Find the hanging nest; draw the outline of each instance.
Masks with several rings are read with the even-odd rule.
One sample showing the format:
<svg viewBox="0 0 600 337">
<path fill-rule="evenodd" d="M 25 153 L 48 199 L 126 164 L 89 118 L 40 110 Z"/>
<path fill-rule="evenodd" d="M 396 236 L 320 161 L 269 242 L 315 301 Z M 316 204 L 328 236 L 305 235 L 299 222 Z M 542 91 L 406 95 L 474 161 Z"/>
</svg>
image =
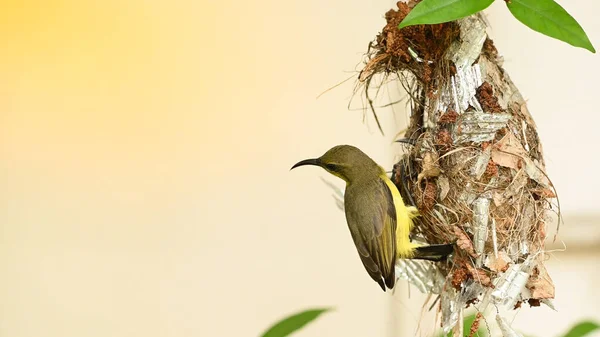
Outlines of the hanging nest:
<svg viewBox="0 0 600 337">
<path fill-rule="evenodd" d="M 545 173 L 541 144 L 533 121 L 523 98 L 502 67 L 502 60 L 486 32 L 486 24 L 481 16 L 476 15 L 450 23 L 414 26 L 398 29 L 398 25 L 416 3 L 397 2 L 398 10 L 391 10 L 385 14 L 387 24 L 370 45 L 364 67 L 359 76 L 359 84 L 373 113 L 377 117 L 370 91 L 377 88 L 373 80 L 377 75 L 389 81 L 399 81 L 409 93 L 411 112 L 409 125 L 402 142 L 411 144 L 401 160 L 394 166 L 393 179 L 407 203 L 415 205 L 421 214 L 416 220 L 412 239 L 433 244 L 456 242 L 455 252 L 446 263 L 434 263 L 399 260 L 397 267 L 399 277 L 407 279 L 425 293 L 440 294 L 439 309 L 442 315 L 442 325 L 446 332 L 454 328 L 456 334 L 462 333 L 462 324 L 457 324 L 463 308 L 478 302 L 478 309 L 482 311 L 490 304 L 497 307 L 515 308 L 525 301 L 532 306 L 539 306 L 541 302 L 551 305 L 550 299 L 554 298 L 554 286 L 544 266 L 544 245 L 549 212 L 558 208 L 551 201 L 556 198 L 554 187 Z"/>
</svg>

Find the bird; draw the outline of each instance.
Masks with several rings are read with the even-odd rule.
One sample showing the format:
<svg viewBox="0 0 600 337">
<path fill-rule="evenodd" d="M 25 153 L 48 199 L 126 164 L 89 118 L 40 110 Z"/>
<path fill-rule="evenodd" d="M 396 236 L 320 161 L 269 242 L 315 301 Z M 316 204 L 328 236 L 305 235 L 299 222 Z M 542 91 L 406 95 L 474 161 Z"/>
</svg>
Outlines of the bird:
<svg viewBox="0 0 600 337">
<path fill-rule="evenodd" d="M 388 289 L 393 289 L 396 281 L 395 266 L 397 259 L 421 259 L 440 262 L 453 252 L 453 244 L 420 245 L 410 241 L 410 233 L 413 226 L 413 219 L 419 215 L 417 208 L 405 204 L 396 186 L 388 177 L 385 170 L 361 150 L 351 145 L 336 145 L 318 158 L 302 160 L 292 166 L 290 170 L 307 165 L 319 166 L 331 174 L 345 181 L 344 207 L 347 224 L 358 253 L 364 267 L 372 279 L 377 282 L 384 292 Z"/>
</svg>

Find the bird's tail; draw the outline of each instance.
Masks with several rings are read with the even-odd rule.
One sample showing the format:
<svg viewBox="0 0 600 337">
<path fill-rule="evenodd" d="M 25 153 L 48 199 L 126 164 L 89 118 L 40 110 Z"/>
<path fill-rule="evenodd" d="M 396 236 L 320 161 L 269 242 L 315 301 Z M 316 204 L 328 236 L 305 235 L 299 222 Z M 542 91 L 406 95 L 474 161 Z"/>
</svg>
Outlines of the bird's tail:
<svg viewBox="0 0 600 337">
<path fill-rule="evenodd" d="M 438 244 L 434 245 L 420 246 L 415 248 L 413 259 L 420 259 L 432 261 L 440 261 L 445 260 L 447 256 L 453 252 L 454 248 L 454 244 Z"/>
</svg>

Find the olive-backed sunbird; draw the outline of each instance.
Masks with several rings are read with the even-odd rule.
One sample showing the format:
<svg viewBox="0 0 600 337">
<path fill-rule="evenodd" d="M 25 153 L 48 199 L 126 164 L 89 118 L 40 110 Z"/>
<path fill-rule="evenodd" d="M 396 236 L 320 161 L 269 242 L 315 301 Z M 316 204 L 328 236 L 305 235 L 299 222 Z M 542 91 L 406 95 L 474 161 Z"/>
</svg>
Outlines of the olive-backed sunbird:
<svg viewBox="0 0 600 337">
<path fill-rule="evenodd" d="M 453 244 L 446 244 L 422 246 L 410 241 L 410 232 L 413 225 L 413 218 L 419 215 L 417 208 L 405 205 L 396 186 L 388 177 L 384 169 L 359 149 L 349 145 L 340 145 L 332 148 L 319 158 L 303 160 L 293 165 L 292 169 L 305 165 L 313 165 L 321 167 L 330 173 L 342 179 L 346 182 L 344 197 L 344 206 L 347 223 L 352 237 L 362 262 L 372 279 L 376 281 L 384 291 L 393 288 L 396 280 L 394 266 L 398 258 L 408 258 L 438 261 L 443 259 L 453 251 Z"/>
</svg>

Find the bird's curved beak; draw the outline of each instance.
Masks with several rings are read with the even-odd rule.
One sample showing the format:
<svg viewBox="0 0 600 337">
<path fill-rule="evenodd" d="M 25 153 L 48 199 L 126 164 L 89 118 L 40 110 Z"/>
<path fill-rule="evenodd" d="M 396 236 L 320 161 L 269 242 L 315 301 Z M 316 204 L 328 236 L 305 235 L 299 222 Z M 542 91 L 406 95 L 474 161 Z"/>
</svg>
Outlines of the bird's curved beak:
<svg viewBox="0 0 600 337">
<path fill-rule="evenodd" d="M 299 162 L 292 166 L 291 170 L 297 167 L 307 165 L 321 166 L 319 157 L 315 159 L 309 159 L 303 160 Z"/>
<path fill-rule="evenodd" d="M 408 138 L 402 138 L 394 141 L 395 142 L 402 143 L 412 145 L 414 146 L 416 144 L 416 140 Z"/>
</svg>

